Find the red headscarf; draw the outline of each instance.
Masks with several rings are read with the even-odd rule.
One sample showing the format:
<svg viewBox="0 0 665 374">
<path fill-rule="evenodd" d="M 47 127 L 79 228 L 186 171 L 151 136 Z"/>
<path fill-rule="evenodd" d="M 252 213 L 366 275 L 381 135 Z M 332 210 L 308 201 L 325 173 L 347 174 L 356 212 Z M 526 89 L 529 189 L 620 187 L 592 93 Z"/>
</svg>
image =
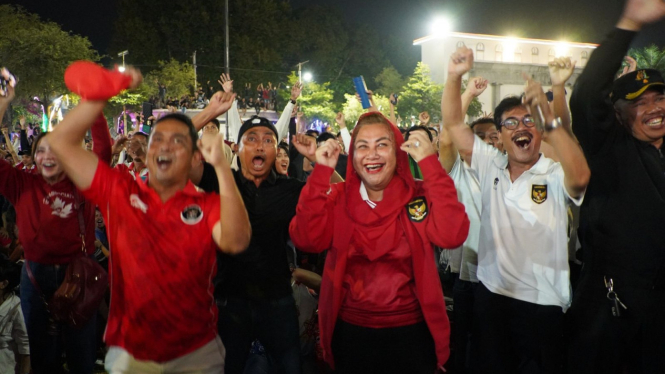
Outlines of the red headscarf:
<svg viewBox="0 0 665 374">
<path fill-rule="evenodd" d="M 375 116 L 380 116 L 383 122 L 376 122 L 383 125 L 393 133 L 396 162 L 395 174 L 383 192 L 383 199 L 373 209 L 361 198 L 360 189 L 361 180 L 353 165 L 354 149 L 353 145 L 362 126 L 354 128 L 347 167 L 345 187 L 347 211 L 351 219 L 363 229 L 356 230 L 356 235 L 354 239 L 362 250 L 367 250 L 366 255 L 372 260 L 379 257 L 389 250 L 395 247 L 400 236 L 400 230 L 397 230 L 398 216 L 410 200 L 414 197 L 415 183 L 409 167 L 407 153 L 399 149 L 404 141 L 402 136 L 397 127 L 393 124 L 379 112 L 371 112 L 363 115 L 358 119 L 359 123 L 368 117 Z"/>
</svg>

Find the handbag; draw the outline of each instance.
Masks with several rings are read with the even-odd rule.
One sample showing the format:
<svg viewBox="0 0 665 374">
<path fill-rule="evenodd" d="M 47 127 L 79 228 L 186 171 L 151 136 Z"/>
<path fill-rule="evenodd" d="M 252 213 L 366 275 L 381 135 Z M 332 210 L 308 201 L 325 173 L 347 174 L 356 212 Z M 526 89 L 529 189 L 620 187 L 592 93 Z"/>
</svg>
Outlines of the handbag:
<svg viewBox="0 0 665 374">
<path fill-rule="evenodd" d="M 82 254 L 69 263 L 63 281 L 49 302 L 44 301 L 54 321 L 67 324 L 73 327 L 81 327 L 95 314 L 108 288 L 108 276 L 105 270 L 93 259 L 86 254 L 85 235 L 85 225 L 83 215 L 84 204 L 76 190 L 75 195 L 78 208 L 78 216 L 82 249 Z M 45 298 L 36 281 L 28 263 L 26 263 L 27 274 L 38 292 Z"/>
</svg>

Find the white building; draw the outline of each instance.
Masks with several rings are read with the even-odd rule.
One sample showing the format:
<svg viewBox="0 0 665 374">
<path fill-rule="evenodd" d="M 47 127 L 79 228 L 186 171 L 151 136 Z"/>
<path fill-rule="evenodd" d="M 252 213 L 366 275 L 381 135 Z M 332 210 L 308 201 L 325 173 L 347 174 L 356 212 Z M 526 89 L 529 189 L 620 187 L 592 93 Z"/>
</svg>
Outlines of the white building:
<svg viewBox="0 0 665 374">
<path fill-rule="evenodd" d="M 558 41 L 451 32 L 443 35 L 431 35 L 414 41 L 414 45 L 421 45 L 421 61 L 430 68 L 432 81 L 439 84 L 445 84 L 450 56 L 458 47 L 463 46 L 473 49 L 475 60 L 474 68 L 469 73 L 469 77 L 481 76 L 489 80 L 490 86 L 479 98 L 484 112 L 490 113 L 503 98 L 512 95 L 519 95 L 523 92 L 524 84 L 522 72 L 529 74 L 542 84 L 546 91 L 551 85 L 547 63 L 560 56 L 569 56 L 573 61 L 577 61 L 575 72 L 567 84 L 566 89 L 569 97 L 572 91 L 572 87 L 597 45 L 586 43 L 571 43 Z"/>
</svg>

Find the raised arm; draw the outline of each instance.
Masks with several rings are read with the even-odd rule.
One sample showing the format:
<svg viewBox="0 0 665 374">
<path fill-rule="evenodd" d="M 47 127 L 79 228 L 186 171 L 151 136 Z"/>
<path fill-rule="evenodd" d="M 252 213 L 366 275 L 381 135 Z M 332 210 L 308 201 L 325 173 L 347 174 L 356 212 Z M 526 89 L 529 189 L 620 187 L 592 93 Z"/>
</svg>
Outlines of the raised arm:
<svg viewBox="0 0 665 374">
<path fill-rule="evenodd" d="M 201 130 L 203 127 L 213 119 L 226 113 L 231 107 L 234 101 L 228 98 L 235 98 L 235 93 L 218 91 L 212 96 L 209 103 L 202 111 L 192 118 L 192 121 L 197 131 Z"/>
<path fill-rule="evenodd" d="M 571 60 L 569 57 L 558 57 L 548 64 L 552 86 L 553 100 L 552 104 L 554 116 L 561 119 L 561 124 L 564 129 L 572 134 L 570 113 L 566 99 L 565 84 L 570 78 L 574 71 L 576 62 Z"/>
<path fill-rule="evenodd" d="M 343 113 L 339 112 L 336 117 L 335 120 L 338 125 L 340 129 L 340 133 L 344 144 L 345 152 L 347 154 L 349 153 L 351 142 L 351 135 L 348 129 L 345 121 L 345 117 Z"/>
<path fill-rule="evenodd" d="M 305 158 L 304 162 L 311 163 L 317 163 L 317 159 L 319 156 L 319 150 L 317 147 L 317 143 L 315 138 L 311 136 L 304 134 L 298 134 L 292 138 L 292 143 L 299 153 L 301 153 Z M 331 176 L 330 183 L 337 183 L 345 181 L 334 169 Z M 335 165 L 332 167 L 336 166 L 337 160 L 335 158 Z M 335 140 L 336 145 L 340 144 Z M 333 141 L 331 138 L 329 141 Z M 328 141 L 325 142 L 328 144 Z"/>
<path fill-rule="evenodd" d="M 452 56 L 449 62 L 448 75 L 448 79 L 443 91 L 441 108 L 443 121 L 443 127 L 447 129 L 453 144 L 466 162 L 470 165 L 472 155 L 474 139 L 473 131 L 465 124 L 464 119 L 465 114 L 462 110 L 461 90 L 462 78 L 473 66 L 473 53 L 471 49 L 464 47 L 460 47 Z"/>
<path fill-rule="evenodd" d="M 296 210 L 296 216 L 292 219 L 289 229 L 290 237 L 297 248 L 307 252 L 321 252 L 330 248 L 332 244 L 334 223 L 334 206 L 336 199 L 336 193 L 329 193 L 331 189 L 330 181 L 340 153 L 339 143 L 330 138 L 327 142 L 316 150 L 316 157 L 321 161 L 315 167 L 300 195 L 299 201 Z"/>
<path fill-rule="evenodd" d="M 9 132 L 8 128 L 3 128 L 2 131 L 7 149 L 7 152 L 11 155 L 14 162 L 14 164 L 19 164 L 20 160 L 11 142 L 11 140 L 9 136 Z M 1 116 L 0 119 L 1 121 Z"/>
<path fill-rule="evenodd" d="M 590 177 L 590 171 L 585 157 L 581 148 L 566 129 L 561 126 L 552 129 L 546 125 L 544 136 L 552 147 L 560 162 L 565 176 L 564 183 L 569 195 L 574 198 L 578 198 L 584 194 Z M 555 119 L 554 115 L 550 109 L 545 95 L 540 84 L 528 78 L 524 97 L 525 104 L 529 107 L 530 113 L 535 113 L 535 107 L 539 105 L 542 110 L 546 123 L 551 124 Z"/>
<path fill-rule="evenodd" d="M 91 129 L 91 133 L 93 144 L 93 151 L 101 161 L 109 165 L 111 164 L 112 157 L 113 153 L 112 148 L 112 142 L 107 122 L 103 114 L 100 114 L 95 121 Z"/>
<path fill-rule="evenodd" d="M 66 173 L 79 189 L 86 190 L 91 186 L 98 164 L 98 157 L 93 153 L 86 151 L 81 145 L 86 133 L 100 116 L 108 98 L 116 95 L 124 89 L 137 87 L 142 79 L 140 72 L 130 67 L 121 75 L 114 71 L 114 78 L 122 78 L 113 80 L 109 83 L 118 83 L 114 86 L 109 85 L 102 93 L 85 92 L 94 88 L 108 77 L 96 67 L 94 69 L 87 68 L 83 72 L 72 66 L 65 73 L 67 85 L 80 85 L 72 88 L 77 89 L 79 94 L 83 91 L 82 100 L 76 107 L 67 114 L 63 120 L 49 135 L 50 142 L 52 151 L 56 154 Z"/>
<path fill-rule="evenodd" d="M 251 227 L 249 221 L 248 214 L 235 182 L 228 162 L 222 148 L 223 140 L 223 133 L 216 136 L 204 136 L 198 143 L 205 160 L 214 167 L 219 186 L 220 206 L 220 220 L 214 225 L 212 234 L 215 242 L 222 252 L 230 254 L 236 254 L 245 250 L 249 244 L 251 236 Z"/>
<path fill-rule="evenodd" d="M 609 95 L 615 76 L 628 49 L 635 35 L 643 26 L 657 21 L 665 16 L 665 4 L 660 0 L 628 0 L 623 13 L 615 28 L 592 54 L 582 74 L 577 80 L 570 101 L 572 120 L 575 124 L 573 130 L 586 154 L 593 154 L 601 148 L 605 141 L 607 134 L 615 128 L 615 113 Z"/>
<path fill-rule="evenodd" d="M 436 150 L 427 137 L 422 131 L 411 132 L 410 139 L 402 145 L 401 149 L 406 152 L 417 162 L 423 173 L 424 188 L 426 192 L 427 203 L 432 207 L 430 219 L 427 224 L 427 236 L 436 245 L 442 248 L 458 248 L 466 239 L 468 234 L 469 222 L 464 206 L 459 202 L 456 189 L 452 179 L 445 174 L 436 158 Z"/>
<path fill-rule="evenodd" d="M 292 112 L 301 93 L 302 89 L 302 85 L 297 81 L 293 86 L 291 90 L 291 94 L 290 99 L 286 105 L 280 116 L 280 117 L 275 126 L 278 133 L 278 141 L 280 141 L 288 134 L 289 130 L 289 123 L 291 118 Z"/>
</svg>

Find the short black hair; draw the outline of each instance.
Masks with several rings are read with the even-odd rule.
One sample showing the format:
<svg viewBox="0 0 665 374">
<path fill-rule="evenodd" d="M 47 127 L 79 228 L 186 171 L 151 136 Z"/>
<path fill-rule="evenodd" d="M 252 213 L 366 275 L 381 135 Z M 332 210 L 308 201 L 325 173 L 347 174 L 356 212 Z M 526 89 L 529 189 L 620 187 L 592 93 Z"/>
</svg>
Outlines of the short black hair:
<svg viewBox="0 0 665 374">
<path fill-rule="evenodd" d="M 409 137 L 412 132 L 420 130 L 425 131 L 428 136 L 430 141 L 433 141 L 433 137 L 430 131 L 426 126 L 420 125 L 415 125 L 408 129 L 405 134 L 405 140 L 408 140 Z"/>
<path fill-rule="evenodd" d="M 181 113 L 172 113 L 162 117 L 155 122 L 154 129 L 161 122 L 168 120 L 175 120 L 184 124 L 188 127 L 188 132 L 192 142 L 192 149 L 194 152 L 198 150 L 197 143 L 198 139 L 198 135 L 194 125 L 189 117 Z M 154 134 L 154 131 L 151 131 L 151 135 Z"/>
<path fill-rule="evenodd" d="M 288 156 L 289 152 L 289 146 L 286 142 L 282 141 L 280 141 L 278 145 L 278 150 L 281 149 L 283 149 L 286 153 Z"/>
<path fill-rule="evenodd" d="M 501 130 L 502 116 L 504 112 L 523 105 L 521 98 L 517 96 L 510 96 L 505 98 L 499 103 L 494 112 L 494 122 L 500 132 Z"/>
<path fill-rule="evenodd" d="M 494 119 L 489 117 L 483 117 L 474 121 L 469 125 L 473 130 L 476 125 L 478 125 L 490 123 L 494 125 L 494 126 L 498 128 L 499 127 L 496 123 Z"/>
<path fill-rule="evenodd" d="M 8 284 L 6 288 L 7 292 L 14 292 L 20 283 L 21 271 L 21 266 L 9 260 L 5 259 L 0 259 L 0 282 L 8 281 Z"/>
<path fill-rule="evenodd" d="M 332 139 L 336 140 L 336 136 L 328 132 L 322 132 L 317 138 L 317 143 L 325 142 L 326 141 L 330 139 Z"/>
</svg>

